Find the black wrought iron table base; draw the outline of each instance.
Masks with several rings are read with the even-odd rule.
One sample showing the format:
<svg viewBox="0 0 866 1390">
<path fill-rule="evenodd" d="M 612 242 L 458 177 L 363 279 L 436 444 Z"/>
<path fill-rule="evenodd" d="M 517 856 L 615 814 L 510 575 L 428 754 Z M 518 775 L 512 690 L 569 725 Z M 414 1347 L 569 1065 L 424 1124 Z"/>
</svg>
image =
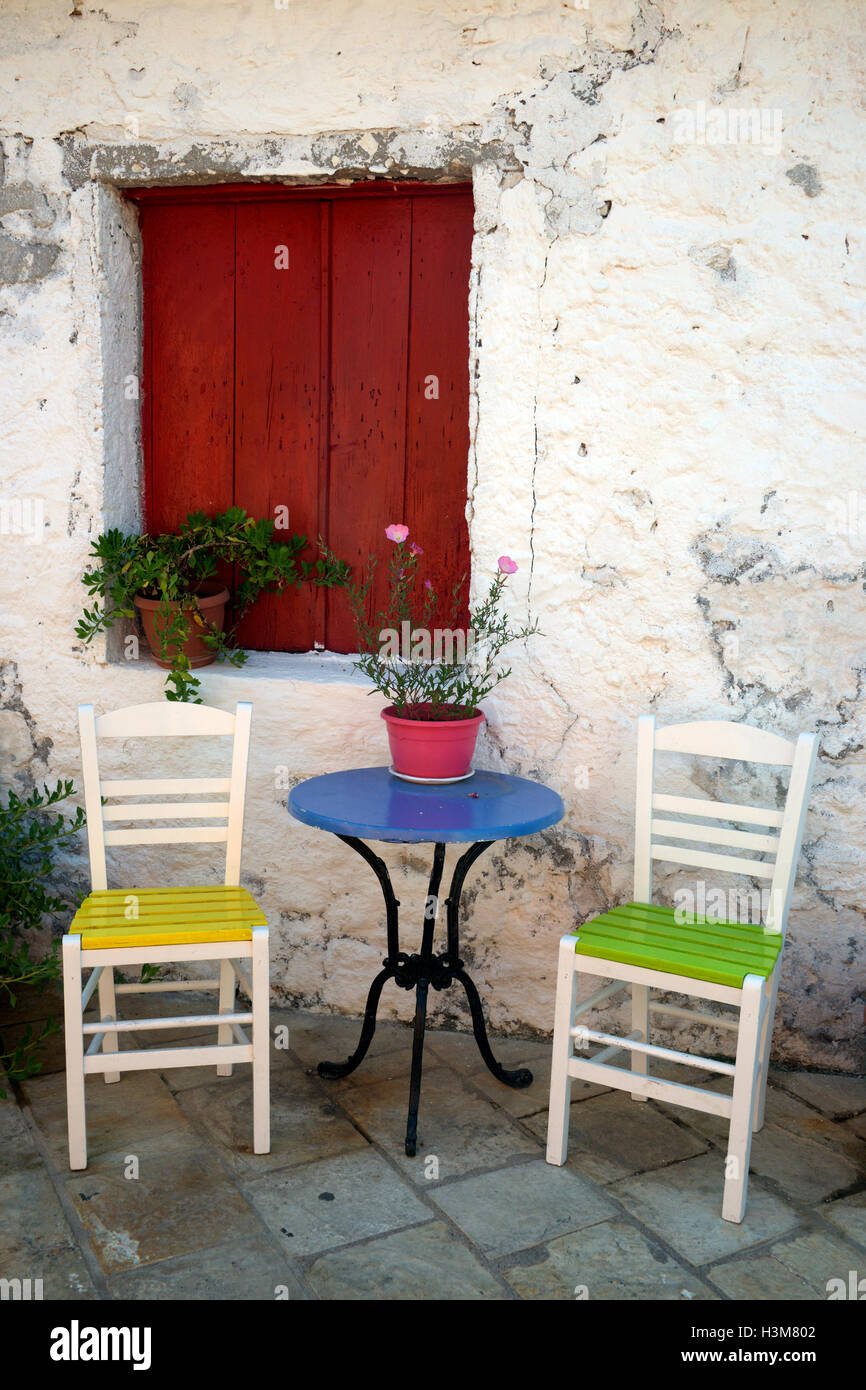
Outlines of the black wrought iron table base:
<svg viewBox="0 0 866 1390">
<path fill-rule="evenodd" d="M 375 1031 L 378 1005 L 385 982 L 392 979 L 398 987 L 416 992 L 413 1047 L 405 1151 L 410 1158 L 416 1155 L 418 1113 L 420 1097 L 427 1004 L 429 989 L 444 990 L 456 980 L 466 990 L 476 1043 L 487 1068 L 500 1082 L 518 1089 L 532 1084 L 532 1074 L 528 1069 L 507 1070 L 495 1059 L 489 1043 L 479 994 L 459 955 L 459 909 L 464 881 L 469 868 L 494 841 L 476 841 L 463 854 L 454 867 L 446 907 L 447 938 L 446 951 L 433 954 L 433 940 L 445 854 L 445 843 L 436 842 L 425 908 L 420 952 L 409 955 L 399 949 L 399 903 L 393 890 L 387 867 L 362 839 L 339 834 L 339 838 L 359 853 L 370 865 L 380 881 L 386 905 L 387 953 L 383 966 L 370 985 L 359 1042 L 353 1054 L 343 1063 L 320 1061 L 317 1072 L 324 1078 L 339 1078 L 351 1074 L 364 1059 Z"/>
</svg>

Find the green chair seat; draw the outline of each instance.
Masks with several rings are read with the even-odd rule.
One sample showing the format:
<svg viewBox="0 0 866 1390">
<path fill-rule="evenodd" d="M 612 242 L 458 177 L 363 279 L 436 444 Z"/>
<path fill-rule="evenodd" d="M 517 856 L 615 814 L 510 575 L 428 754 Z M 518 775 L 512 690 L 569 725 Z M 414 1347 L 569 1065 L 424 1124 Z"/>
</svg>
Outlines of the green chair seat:
<svg viewBox="0 0 866 1390">
<path fill-rule="evenodd" d="M 676 922 L 673 908 L 640 903 L 627 903 L 597 917 L 579 928 L 575 953 L 739 988 L 748 973 L 767 978 L 772 972 L 783 942 L 782 933 L 766 933 L 761 925 L 712 921 L 692 916 L 682 925 Z"/>
</svg>

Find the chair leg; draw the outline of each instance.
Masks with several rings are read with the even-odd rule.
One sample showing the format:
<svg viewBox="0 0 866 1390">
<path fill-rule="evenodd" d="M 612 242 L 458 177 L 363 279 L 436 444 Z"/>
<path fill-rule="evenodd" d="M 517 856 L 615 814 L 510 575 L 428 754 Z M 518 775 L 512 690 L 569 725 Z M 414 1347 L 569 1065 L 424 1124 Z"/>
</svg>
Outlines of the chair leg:
<svg viewBox="0 0 866 1390">
<path fill-rule="evenodd" d="M 218 1005 L 219 1013 L 229 1013 L 234 1010 L 235 1002 L 235 973 L 230 959 L 224 959 L 221 963 L 220 972 L 219 1001 Z M 231 1025 L 223 1025 L 218 1028 L 218 1045 L 231 1045 L 233 1035 Z M 232 1063 L 222 1063 L 217 1065 L 216 1072 L 218 1076 L 232 1076 Z"/>
<path fill-rule="evenodd" d="M 114 966 L 104 966 L 99 979 L 98 990 L 99 1013 L 102 1021 L 117 1021 L 117 1009 L 115 991 Z M 119 1037 L 117 1031 L 106 1033 L 101 1047 L 104 1053 L 117 1052 L 119 1048 Z M 104 1083 L 119 1082 L 122 1074 L 118 1071 L 104 1073 Z"/>
<path fill-rule="evenodd" d="M 641 1041 L 649 1043 L 649 987 L 645 985 L 631 984 L 631 1029 L 639 1032 Z M 649 1068 L 649 1059 L 646 1053 L 631 1051 L 631 1069 L 633 1073 L 647 1076 Z M 631 1099 L 639 1101 L 646 1101 L 648 1096 L 632 1092 Z"/>
<path fill-rule="evenodd" d="M 69 1161 L 71 1170 L 81 1170 L 87 1167 L 87 1153 L 84 1076 L 83 1023 L 81 1004 L 82 989 L 81 976 L 81 949 L 79 936 L 64 936 L 62 943 L 62 962 L 63 976 Z"/>
<path fill-rule="evenodd" d="M 555 1010 L 546 1158 L 548 1163 L 558 1166 L 565 1164 L 567 1155 L 572 1079 L 567 1068 L 573 1052 L 571 1033 L 576 1001 L 577 973 L 574 936 L 565 936 L 560 940 Z"/>
<path fill-rule="evenodd" d="M 741 1001 L 728 1147 L 725 1165 L 725 1182 L 722 1215 L 725 1220 L 737 1223 L 742 1222 L 745 1210 L 755 1097 L 759 1073 L 761 1031 L 767 1005 L 764 991 L 765 979 L 749 974 L 744 980 Z"/>
<path fill-rule="evenodd" d="M 762 1026 L 759 1046 L 760 1068 L 756 1089 L 752 1125 L 753 1133 L 759 1132 L 763 1127 L 765 1117 L 766 1097 L 774 1021 L 779 981 L 778 963 L 772 977 L 765 988 L 766 996 L 766 1006 Z"/>
<path fill-rule="evenodd" d="M 252 1051 L 254 1153 L 270 1153 L 269 1066 L 270 1038 L 269 1027 L 269 974 L 268 931 L 267 927 L 254 927 L 252 949 Z"/>
</svg>

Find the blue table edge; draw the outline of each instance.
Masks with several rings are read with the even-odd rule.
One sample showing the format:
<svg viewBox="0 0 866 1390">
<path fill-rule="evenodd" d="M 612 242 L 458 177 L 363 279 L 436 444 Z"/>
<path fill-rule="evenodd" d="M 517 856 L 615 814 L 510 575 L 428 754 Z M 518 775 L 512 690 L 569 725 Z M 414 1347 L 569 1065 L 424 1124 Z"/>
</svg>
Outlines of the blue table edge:
<svg viewBox="0 0 866 1390">
<path fill-rule="evenodd" d="M 551 811 L 532 820 L 491 827 L 497 833 L 485 834 L 481 826 L 466 833 L 443 830 L 432 834 L 400 828 L 377 827 L 375 831 L 367 824 L 346 819 L 325 818 L 293 805 L 294 794 L 306 784 L 320 776 L 339 775 L 335 774 L 318 774 L 313 778 L 307 778 L 289 792 L 287 808 L 292 817 L 300 822 L 333 834 L 385 843 L 470 843 L 480 840 L 494 841 L 521 837 L 536 833 L 558 823 L 564 817 L 564 803 L 558 793 L 544 784 L 525 778 L 516 778 L 546 791 L 556 801 Z M 490 772 L 491 777 L 516 777 L 516 774 L 504 774 Z M 371 769 L 342 769 L 338 771 L 366 771 Z M 459 785 L 468 789 L 472 783 L 450 784 Z M 413 784 L 401 783 L 408 790 Z"/>
</svg>

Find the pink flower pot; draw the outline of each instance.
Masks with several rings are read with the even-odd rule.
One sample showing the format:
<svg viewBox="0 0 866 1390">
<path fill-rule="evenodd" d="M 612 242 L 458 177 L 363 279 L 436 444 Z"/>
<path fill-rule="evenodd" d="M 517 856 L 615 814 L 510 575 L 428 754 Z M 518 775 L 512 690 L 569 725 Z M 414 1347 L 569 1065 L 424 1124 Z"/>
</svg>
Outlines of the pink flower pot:
<svg viewBox="0 0 866 1390">
<path fill-rule="evenodd" d="M 380 712 L 387 725 L 392 763 L 394 770 L 407 776 L 436 779 L 455 778 L 466 775 L 470 770 L 480 728 L 486 716 L 478 710 L 471 718 L 451 720 L 431 720 L 402 718 L 397 715 L 393 705 Z"/>
</svg>

